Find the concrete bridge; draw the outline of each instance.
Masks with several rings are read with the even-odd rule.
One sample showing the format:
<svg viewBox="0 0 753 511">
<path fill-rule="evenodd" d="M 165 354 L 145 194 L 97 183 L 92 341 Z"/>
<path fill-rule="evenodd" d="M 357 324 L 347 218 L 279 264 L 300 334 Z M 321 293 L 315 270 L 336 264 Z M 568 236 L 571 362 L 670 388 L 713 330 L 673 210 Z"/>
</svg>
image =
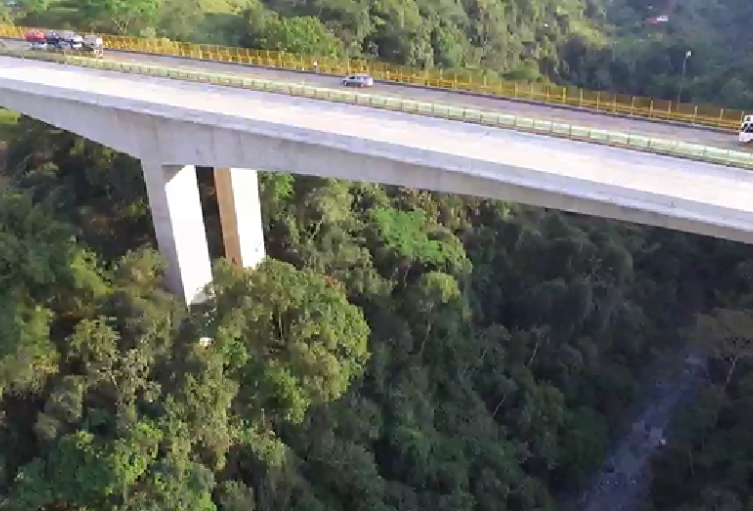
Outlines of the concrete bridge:
<svg viewBox="0 0 753 511">
<path fill-rule="evenodd" d="M 216 86 L 0 57 L 0 105 L 78 134 L 141 160 L 160 251 L 168 262 L 168 285 L 189 303 L 201 299 L 201 291 L 211 280 L 211 267 L 194 166 L 214 167 L 227 257 L 250 268 L 265 257 L 256 171 L 275 171 L 381 183 L 509 201 L 668 228 L 749 243 L 753 242 L 753 175 L 749 171 L 705 163 L 422 116 Z"/>
</svg>

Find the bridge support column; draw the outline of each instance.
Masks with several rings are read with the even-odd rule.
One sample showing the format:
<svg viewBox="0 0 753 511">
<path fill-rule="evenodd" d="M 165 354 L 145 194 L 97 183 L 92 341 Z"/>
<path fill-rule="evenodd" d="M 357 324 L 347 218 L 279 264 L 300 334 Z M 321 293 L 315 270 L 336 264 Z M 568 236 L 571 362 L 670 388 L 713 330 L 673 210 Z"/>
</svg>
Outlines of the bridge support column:
<svg viewBox="0 0 753 511">
<path fill-rule="evenodd" d="M 248 268 L 256 267 L 265 257 L 265 246 L 258 183 L 258 176 L 255 170 L 236 168 L 214 168 L 214 176 L 220 215 L 225 253 L 225 257 L 235 263 Z"/>
<path fill-rule="evenodd" d="M 188 305 L 202 301 L 204 297 L 203 289 L 212 279 L 211 265 L 195 167 L 156 164 L 142 160 L 142 164 L 154 226 L 160 252 L 168 264 L 166 275 L 167 284 L 169 289 L 185 300 Z"/>
</svg>

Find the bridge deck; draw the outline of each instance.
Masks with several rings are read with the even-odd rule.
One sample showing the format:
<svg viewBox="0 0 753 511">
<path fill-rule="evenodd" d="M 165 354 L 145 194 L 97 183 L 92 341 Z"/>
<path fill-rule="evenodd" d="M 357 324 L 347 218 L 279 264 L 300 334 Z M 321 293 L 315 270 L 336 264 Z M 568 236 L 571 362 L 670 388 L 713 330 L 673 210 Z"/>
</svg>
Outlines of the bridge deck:
<svg viewBox="0 0 753 511">
<path fill-rule="evenodd" d="M 739 145 L 736 133 L 713 131 L 707 129 L 668 124 L 645 119 L 619 117 L 596 112 L 558 108 L 550 105 L 532 104 L 492 97 L 474 96 L 453 91 L 411 87 L 397 84 L 387 84 L 379 83 L 369 90 L 383 96 L 388 95 L 471 108 L 499 111 L 508 114 L 561 122 L 586 127 L 646 135 L 727 149 L 744 150 L 753 150 Z M 116 52 L 111 51 L 106 54 L 108 60 L 144 63 L 204 71 L 212 71 L 258 78 L 308 84 L 325 87 L 339 88 L 339 78 L 277 69 L 269 69 L 232 64 L 197 60 L 190 60 L 167 56 Z M 26 43 L 19 41 L 5 41 L 10 48 L 26 48 Z"/>
<path fill-rule="evenodd" d="M 707 226 L 703 228 L 674 227 L 753 243 L 753 173 L 745 170 L 603 146 L 402 113 L 252 91 L 81 68 L 9 58 L 0 58 L 0 88 L 9 91 L 0 95 L 0 105 L 23 111 L 20 103 L 13 105 L 3 98 L 26 96 L 30 110 L 53 97 L 72 106 L 85 104 L 103 111 L 123 110 L 183 124 L 181 133 L 160 132 L 178 160 L 165 163 L 211 164 L 207 158 L 217 158 L 219 149 L 207 146 L 231 133 L 242 147 L 242 133 L 297 142 L 302 152 L 307 147 L 331 148 L 331 153 L 318 153 L 320 159 L 331 160 L 315 162 L 300 155 L 273 154 L 273 149 L 256 149 L 259 158 L 276 158 L 276 169 L 305 173 L 307 165 L 332 170 L 332 177 L 364 178 L 363 172 L 352 158 L 347 166 L 334 158 L 336 151 L 384 161 L 376 174 L 386 184 L 399 184 L 406 164 L 428 169 L 423 176 L 434 185 L 464 179 L 496 183 L 568 197 L 567 202 L 545 203 L 539 199 L 527 203 L 598 214 L 602 212 L 576 203 L 603 204 L 605 216 L 630 220 L 632 216 L 614 211 L 644 211 L 663 218 L 678 218 Z M 237 165 L 266 170 L 264 166 L 255 167 L 256 156 L 240 147 Z M 62 127 L 76 131 L 75 124 L 84 122 L 69 116 L 64 118 Z M 97 128 L 119 130 L 118 121 Z M 634 220 L 663 226 L 666 221 Z M 708 226 L 719 226 L 721 233 L 710 232 Z"/>
</svg>

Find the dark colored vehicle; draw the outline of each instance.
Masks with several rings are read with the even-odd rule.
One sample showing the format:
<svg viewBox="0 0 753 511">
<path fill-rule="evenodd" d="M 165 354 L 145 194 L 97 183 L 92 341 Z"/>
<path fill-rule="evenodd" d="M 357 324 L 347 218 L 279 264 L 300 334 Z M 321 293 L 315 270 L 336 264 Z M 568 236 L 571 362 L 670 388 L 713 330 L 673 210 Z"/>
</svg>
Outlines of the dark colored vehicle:
<svg viewBox="0 0 753 511">
<path fill-rule="evenodd" d="M 58 49 L 64 49 L 64 47 L 69 46 L 57 32 L 51 31 L 45 33 L 45 39 L 47 48 Z"/>
<path fill-rule="evenodd" d="M 89 34 L 82 38 L 82 49 L 89 52 L 93 53 L 97 58 L 103 58 L 103 54 L 104 46 L 102 38 L 93 34 Z"/>
</svg>

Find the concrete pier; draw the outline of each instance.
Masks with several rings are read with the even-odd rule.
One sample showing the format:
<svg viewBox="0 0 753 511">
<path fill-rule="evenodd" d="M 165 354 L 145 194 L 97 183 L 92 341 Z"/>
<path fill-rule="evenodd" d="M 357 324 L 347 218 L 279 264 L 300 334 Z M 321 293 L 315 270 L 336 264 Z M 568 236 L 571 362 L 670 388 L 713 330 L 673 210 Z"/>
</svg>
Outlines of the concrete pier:
<svg viewBox="0 0 753 511">
<path fill-rule="evenodd" d="M 189 304 L 200 302 L 204 297 L 203 290 L 212 280 L 211 264 L 203 215 L 196 176 L 195 166 L 162 165 L 142 160 L 142 164 L 154 226 L 160 252 L 168 264 L 166 277 L 168 287 Z"/>
<path fill-rule="evenodd" d="M 222 234 L 226 258 L 244 267 L 255 267 L 265 258 L 265 248 L 257 172 L 249 169 L 217 167 L 213 170 L 222 229 Z"/>
</svg>

